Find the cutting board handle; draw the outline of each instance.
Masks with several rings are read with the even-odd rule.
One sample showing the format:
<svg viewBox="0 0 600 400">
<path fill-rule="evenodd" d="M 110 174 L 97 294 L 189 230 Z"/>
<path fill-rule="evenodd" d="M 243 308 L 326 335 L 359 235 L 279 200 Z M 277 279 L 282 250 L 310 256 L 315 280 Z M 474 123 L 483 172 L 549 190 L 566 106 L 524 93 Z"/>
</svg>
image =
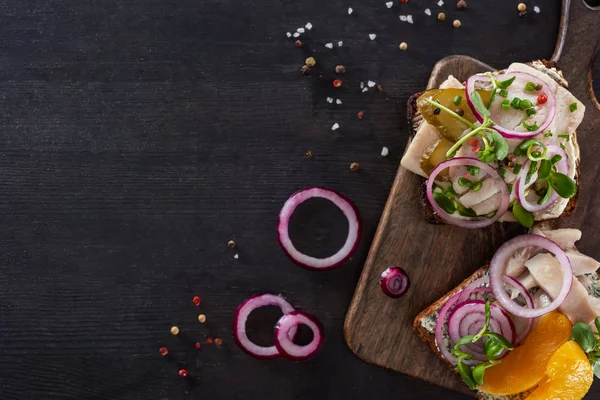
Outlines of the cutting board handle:
<svg viewBox="0 0 600 400">
<path fill-rule="evenodd" d="M 557 43 L 552 60 L 558 63 L 563 71 L 568 82 L 570 91 L 586 105 L 586 113 L 600 114 L 600 105 L 592 87 L 592 68 L 600 49 L 600 9 L 592 9 L 585 4 L 583 0 L 563 0 L 561 19 Z"/>
</svg>

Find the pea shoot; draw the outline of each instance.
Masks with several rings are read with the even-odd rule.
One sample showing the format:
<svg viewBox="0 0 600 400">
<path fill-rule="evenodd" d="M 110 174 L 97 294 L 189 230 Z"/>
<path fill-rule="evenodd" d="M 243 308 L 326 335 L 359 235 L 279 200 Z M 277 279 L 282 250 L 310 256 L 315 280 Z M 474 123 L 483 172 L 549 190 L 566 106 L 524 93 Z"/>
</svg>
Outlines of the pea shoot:
<svg viewBox="0 0 600 400">
<path fill-rule="evenodd" d="M 589 325 L 578 321 L 573 327 L 571 340 L 575 341 L 587 355 L 590 361 L 594 373 L 596 377 L 600 378 L 600 334 L 591 330 Z M 600 332 L 600 317 L 597 317 L 594 322 L 596 329 Z"/>
<path fill-rule="evenodd" d="M 512 205 L 512 213 L 517 222 L 518 222 L 524 227 L 529 229 L 533 226 L 534 220 L 533 214 L 526 210 L 515 200 Z"/>
<path fill-rule="evenodd" d="M 453 355 L 458 358 L 457 367 L 456 367 L 464 382 L 472 389 L 482 384 L 484 379 L 484 374 L 486 369 L 501 362 L 495 359 L 506 350 L 510 351 L 516 348 L 503 336 L 493 332 L 489 328 L 491 316 L 491 304 L 488 300 L 485 305 L 485 323 L 481 330 L 475 335 L 468 335 L 461 338 L 457 341 L 452 351 Z M 480 363 L 471 368 L 463 361 L 466 359 L 472 359 L 474 355 L 461 351 L 460 347 L 477 342 L 477 341 L 486 337 L 484 344 L 484 352 L 489 361 Z"/>
<path fill-rule="evenodd" d="M 516 76 L 503 81 L 499 81 L 489 72 L 485 74 L 490 79 L 493 86 L 490 98 L 488 102 L 487 108 L 490 108 L 492 103 L 495 98 L 498 89 L 503 90 L 507 89 L 514 81 L 516 78 Z M 505 97 L 507 96 L 502 96 Z"/>
</svg>

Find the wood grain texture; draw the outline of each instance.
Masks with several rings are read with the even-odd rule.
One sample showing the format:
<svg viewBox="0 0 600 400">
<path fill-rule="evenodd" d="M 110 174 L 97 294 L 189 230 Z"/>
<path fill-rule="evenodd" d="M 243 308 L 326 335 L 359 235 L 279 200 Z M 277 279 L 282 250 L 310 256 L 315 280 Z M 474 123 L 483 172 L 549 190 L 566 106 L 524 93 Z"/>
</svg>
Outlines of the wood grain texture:
<svg viewBox="0 0 600 400">
<path fill-rule="evenodd" d="M 431 225 L 425 222 L 419 209 L 419 199 L 416 190 L 418 176 L 400 167 L 396 176 L 345 322 L 345 338 L 352 351 L 363 360 L 464 393 L 471 393 L 456 375 L 439 360 L 412 330 L 412 321 L 416 315 L 450 290 L 490 259 L 496 247 L 522 230 L 515 224 L 504 224 L 477 231 L 471 231 L 449 226 Z M 592 136 L 598 133 L 600 117 L 591 88 L 591 68 L 600 44 L 600 32 L 590 33 L 584 27 L 600 23 L 600 14 L 587 9 L 580 1 L 563 3 L 565 11 L 554 58 L 564 70 L 572 91 L 587 107 L 586 117 L 577 132 L 582 151 L 582 172 L 580 202 L 575 216 L 560 222 L 565 225 L 581 228 L 592 242 L 598 237 L 598 211 L 591 205 L 600 193 L 596 183 L 600 164 L 591 154 L 597 153 L 600 140 Z M 494 68 L 467 56 L 451 56 L 441 60 L 434 66 L 427 88 L 435 88 L 451 74 L 463 81 L 472 74 Z M 380 292 L 379 279 L 381 272 L 391 265 L 399 265 L 406 269 L 413 284 L 405 296 L 398 300 L 389 299 Z M 566 23 L 569 17 L 572 24 Z"/>
</svg>

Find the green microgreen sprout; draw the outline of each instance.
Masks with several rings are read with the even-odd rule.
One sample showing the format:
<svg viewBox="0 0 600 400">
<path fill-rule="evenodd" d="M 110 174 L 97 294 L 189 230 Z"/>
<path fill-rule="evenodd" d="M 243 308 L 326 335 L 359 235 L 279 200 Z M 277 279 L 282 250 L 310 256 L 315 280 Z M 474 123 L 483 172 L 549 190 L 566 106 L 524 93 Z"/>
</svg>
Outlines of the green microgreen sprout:
<svg viewBox="0 0 600 400">
<path fill-rule="evenodd" d="M 600 317 L 597 317 L 594 322 L 597 332 L 594 332 L 589 325 L 581 322 L 576 323 L 573 327 L 571 340 L 575 341 L 587 355 L 592 366 L 593 371 L 596 377 L 600 378 L 600 333 Z"/>
</svg>

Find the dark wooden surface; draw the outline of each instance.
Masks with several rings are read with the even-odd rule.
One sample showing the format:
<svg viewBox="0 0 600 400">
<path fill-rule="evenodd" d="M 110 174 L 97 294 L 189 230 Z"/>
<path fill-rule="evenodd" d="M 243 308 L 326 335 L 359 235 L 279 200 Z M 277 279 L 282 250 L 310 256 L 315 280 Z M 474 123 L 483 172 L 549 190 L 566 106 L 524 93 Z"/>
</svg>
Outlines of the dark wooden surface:
<svg viewBox="0 0 600 400">
<path fill-rule="evenodd" d="M 439 12 L 435 1 L 398 3 L 389 11 L 383 1 L 351 4 L 340 1 L 116 0 L 94 1 L 6 0 L 0 6 L 0 207 L 3 217 L 0 232 L 0 398 L 5 399 L 329 399 L 382 397 L 459 399 L 465 397 L 359 361 L 344 344 L 342 329 L 344 317 L 407 141 L 404 105 L 410 94 L 422 89 L 436 60 L 453 53 L 468 54 L 497 67 L 509 61 L 552 56 L 559 18 L 559 1 L 544 1 L 541 14 L 519 19 L 514 2 L 472 1 L 466 13 L 455 12 L 453 1 L 446 1 L 447 22 L 441 23 L 422 13 L 426 5 Z M 311 185 L 329 185 L 353 199 L 365 221 L 362 245 L 349 263 L 332 272 L 316 273 L 294 266 L 278 247 L 275 232 L 278 209 L 293 191 Z M 310 362 L 257 361 L 240 351 L 232 342 L 230 327 L 235 308 L 246 296 L 263 291 L 279 292 L 323 322 L 327 337 L 323 350 Z M 344 232 L 345 220 L 318 202 L 300 211 L 293 233 L 300 247 L 316 255 L 331 252 Z M 284 35 L 309 21 L 315 26 L 298 50 Z M 197 354 L 186 341 L 207 336 L 224 338 L 221 348 L 207 346 Z M 298 69 L 309 54 L 316 57 L 324 75 L 301 76 Z M 347 66 L 343 89 L 333 90 L 331 82 L 335 63 Z M 267 339 L 274 317 L 269 314 L 254 322 L 260 339 Z M 358 83 L 369 79 L 382 84 L 384 91 L 359 94 Z M 185 365 L 196 378 L 189 384 L 176 374 Z M 178 324 L 188 339 L 169 336 L 170 325 Z M 158 356 L 157 348 L 164 344 L 172 350 L 170 361 Z M 414 14 L 415 25 L 399 22 L 398 14 Z M 323 44 L 343 39 L 344 47 L 330 51 Z M 204 299 L 199 310 L 190 301 L 196 293 Z M 325 102 L 327 95 L 342 99 L 338 107 Z M 199 311 L 207 313 L 207 325 L 195 321 Z M 450 27 L 456 15 L 464 22 L 460 30 Z M 350 173 L 349 163 L 360 162 L 362 171 Z M 400 40 L 410 44 L 407 53 L 397 50 Z M 225 244 L 234 237 L 239 247 L 231 251 Z M 387 159 L 379 155 L 382 145 L 391 149 Z M 354 117 L 360 108 L 366 111 L 362 122 Z M 335 121 L 342 126 L 337 132 L 329 130 Z M 590 237 L 583 251 L 594 246 Z M 315 157 L 303 158 L 308 149 Z M 346 15 L 349 4 L 356 12 Z M 375 42 L 366 36 L 376 32 Z"/>
</svg>

